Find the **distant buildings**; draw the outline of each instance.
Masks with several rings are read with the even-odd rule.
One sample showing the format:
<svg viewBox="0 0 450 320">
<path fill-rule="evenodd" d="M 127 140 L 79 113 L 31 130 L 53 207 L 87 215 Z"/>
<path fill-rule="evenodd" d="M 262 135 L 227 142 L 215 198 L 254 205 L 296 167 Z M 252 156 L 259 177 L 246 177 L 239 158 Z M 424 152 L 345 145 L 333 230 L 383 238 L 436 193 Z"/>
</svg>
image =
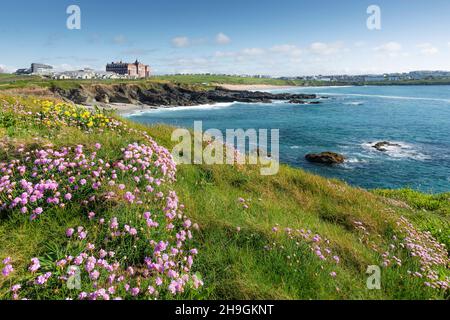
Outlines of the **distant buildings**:
<svg viewBox="0 0 450 320">
<path fill-rule="evenodd" d="M 30 68 L 18 69 L 14 74 L 21 75 L 36 75 L 59 80 L 70 79 L 78 79 L 82 80 L 97 79 L 101 80 L 104 79 L 126 79 L 145 78 L 151 76 L 150 66 L 142 64 L 137 60 L 133 63 L 125 63 L 121 62 L 108 64 L 105 71 L 97 71 L 87 68 L 79 70 L 59 72 L 55 72 L 52 66 L 39 63 L 32 63 Z"/>
<path fill-rule="evenodd" d="M 121 75 L 126 75 L 130 77 L 137 78 L 145 78 L 150 76 L 150 67 L 141 63 L 137 60 L 133 63 L 125 63 L 121 61 L 119 62 L 114 62 L 107 64 L 106 69 L 107 72 L 112 72 Z"/>
<path fill-rule="evenodd" d="M 96 79 L 100 80 L 113 79 L 123 79 L 128 78 L 112 72 L 96 71 L 89 68 L 82 69 L 84 70 L 69 71 L 54 73 L 52 76 L 53 79 L 60 80 L 74 79 L 77 80 L 89 80 Z"/>
<path fill-rule="evenodd" d="M 37 63 L 32 63 L 30 68 L 26 69 L 18 69 L 15 74 L 24 75 L 28 74 L 35 75 L 51 75 L 53 71 L 53 67 L 48 65 Z"/>
<path fill-rule="evenodd" d="M 53 71 L 53 67 L 48 65 L 37 63 L 32 63 L 31 66 L 31 73 L 37 75 L 50 75 Z"/>
</svg>

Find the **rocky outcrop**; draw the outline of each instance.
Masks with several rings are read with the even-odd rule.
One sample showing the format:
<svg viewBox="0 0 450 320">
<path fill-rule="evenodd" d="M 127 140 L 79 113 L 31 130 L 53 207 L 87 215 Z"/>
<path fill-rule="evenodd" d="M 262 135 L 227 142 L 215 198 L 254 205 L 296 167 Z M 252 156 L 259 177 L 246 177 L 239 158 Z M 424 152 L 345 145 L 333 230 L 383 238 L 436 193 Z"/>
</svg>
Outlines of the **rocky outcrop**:
<svg viewBox="0 0 450 320">
<path fill-rule="evenodd" d="M 293 99 L 289 101 L 289 103 L 294 104 L 319 104 L 322 102 L 318 101 L 308 101 L 296 99 Z"/>
<path fill-rule="evenodd" d="M 330 165 L 335 164 L 340 164 L 344 162 L 346 158 L 342 155 L 337 153 L 331 152 L 323 152 L 319 154 L 307 154 L 305 157 L 306 160 L 310 162 Z"/>
<path fill-rule="evenodd" d="M 373 145 L 372 147 L 381 152 L 384 152 L 389 151 L 385 148 L 388 147 L 401 147 L 401 145 L 393 143 L 386 141 L 381 141 L 383 142 L 378 142 Z"/>
<path fill-rule="evenodd" d="M 186 106 L 226 102 L 268 103 L 275 100 L 284 100 L 288 101 L 293 100 L 304 101 L 318 98 L 313 94 L 274 94 L 266 92 L 241 91 L 229 90 L 219 87 L 208 90 L 186 86 L 173 84 L 152 84 L 147 86 L 141 85 L 120 84 L 118 85 L 99 85 L 81 86 L 72 89 L 52 88 L 53 92 L 62 98 L 78 104 L 107 103 L 117 103 L 140 104 L 151 106 Z"/>
</svg>

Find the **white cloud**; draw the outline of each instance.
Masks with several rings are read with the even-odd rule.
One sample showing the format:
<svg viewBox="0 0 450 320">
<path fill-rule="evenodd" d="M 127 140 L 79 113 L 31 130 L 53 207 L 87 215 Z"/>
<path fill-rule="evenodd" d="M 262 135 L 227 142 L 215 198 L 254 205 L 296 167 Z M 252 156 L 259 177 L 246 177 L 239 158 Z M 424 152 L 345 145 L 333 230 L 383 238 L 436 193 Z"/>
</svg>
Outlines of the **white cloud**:
<svg viewBox="0 0 450 320">
<path fill-rule="evenodd" d="M 12 73 L 16 71 L 16 68 L 0 64 L 0 73 Z"/>
<path fill-rule="evenodd" d="M 309 49 L 313 54 L 322 55 L 330 55 L 335 54 L 342 50 L 344 46 L 342 42 L 328 43 L 319 42 L 315 42 L 310 45 Z"/>
<path fill-rule="evenodd" d="M 260 48 L 247 48 L 243 50 L 242 51 L 242 52 L 244 55 L 253 56 L 261 55 L 265 53 L 265 50 Z"/>
<path fill-rule="evenodd" d="M 216 35 L 215 41 L 217 44 L 224 45 L 229 44 L 231 41 L 230 37 L 223 33 L 220 33 Z"/>
<path fill-rule="evenodd" d="M 122 34 L 115 36 L 113 39 L 113 41 L 115 44 L 122 45 L 128 42 L 128 39 L 123 35 Z"/>
<path fill-rule="evenodd" d="M 228 52 L 220 51 L 216 51 L 214 55 L 214 56 L 219 58 L 226 57 L 234 57 L 238 54 L 235 52 Z"/>
<path fill-rule="evenodd" d="M 180 37 L 176 37 L 171 40 L 173 46 L 179 48 L 183 48 L 200 45 L 204 44 L 208 42 L 208 39 L 204 38 L 198 38 L 194 39 L 184 36 L 178 36 Z"/>
<path fill-rule="evenodd" d="M 394 57 L 399 56 L 403 49 L 401 44 L 397 42 L 391 41 L 374 48 L 375 51 L 380 53 L 384 55 L 387 55 L 391 57 Z"/>
<path fill-rule="evenodd" d="M 190 39 L 188 37 L 184 37 L 184 36 L 182 37 L 176 37 L 172 39 L 172 43 L 174 46 L 179 48 L 188 47 L 191 43 Z"/>
<path fill-rule="evenodd" d="M 364 47 L 366 44 L 364 41 L 358 41 L 354 43 L 354 46 L 358 48 Z"/>
<path fill-rule="evenodd" d="M 439 51 L 439 49 L 438 48 L 433 46 L 432 44 L 428 43 L 423 43 L 416 46 L 420 49 L 420 51 L 421 53 L 425 55 L 433 55 L 438 53 Z"/>
<path fill-rule="evenodd" d="M 291 55 L 293 57 L 298 57 L 302 54 L 302 50 L 298 47 L 295 45 L 285 44 L 283 45 L 276 45 L 271 48 L 270 49 L 271 52 L 285 54 Z"/>
</svg>

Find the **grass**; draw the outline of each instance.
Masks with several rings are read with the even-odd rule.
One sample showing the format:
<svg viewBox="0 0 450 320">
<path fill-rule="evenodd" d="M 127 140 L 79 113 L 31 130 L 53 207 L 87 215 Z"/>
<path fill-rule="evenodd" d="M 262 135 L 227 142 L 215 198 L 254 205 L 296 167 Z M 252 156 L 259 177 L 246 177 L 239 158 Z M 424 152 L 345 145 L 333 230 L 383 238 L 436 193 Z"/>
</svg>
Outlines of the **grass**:
<svg viewBox="0 0 450 320">
<path fill-rule="evenodd" d="M 133 84 L 145 86 L 151 86 L 152 84 L 169 83 L 175 83 L 185 85 L 196 85 L 199 87 L 206 87 L 224 84 L 250 84 L 248 85 L 262 84 L 286 86 L 287 85 L 305 85 L 306 83 L 302 81 L 293 81 L 277 79 L 266 79 L 247 77 L 208 75 L 184 75 L 162 76 L 155 76 L 147 79 L 125 80 L 121 79 L 113 80 L 54 80 L 31 76 L 23 76 L 0 74 L 0 90 L 5 90 L 31 88 L 35 87 L 40 88 L 49 88 L 56 87 L 64 89 L 70 89 L 77 88 L 81 85 L 107 84 Z M 320 85 L 320 82 L 309 83 L 309 84 Z"/>
<path fill-rule="evenodd" d="M 0 74 L 0 90 L 24 89 L 37 88 L 46 89 L 54 87 L 65 89 L 70 89 L 77 88 L 82 85 L 94 85 L 103 84 L 107 85 L 120 84 L 132 84 L 139 85 L 150 88 L 152 84 L 173 83 L 184 85 L 196 85 L 197 90 L 223 84 L 240 85 L 264 85 L 287 86 L 326 86 L 333 85 L 337 86 L 348 85 L 353 85 L 357 86 L 362 85 L 449 85 L 450 79 L 434 79 L 372 82 L 335 82 L 311 80 L 292 80 L 273 78 L 259 78 L 248 76 L 214 75 L 215 74 L 170 75 L 152 76 L 151 78 L 145 79 L 125 80 L 121 79 L 103 80 L 52 80 L 36 76 L 32 76 L 8 74 Z"/>
<path fill-rule="evenodd" d="M 177 181 L 171 186 L 186 207 L 186 214 L 201 227 L 194 235 L 192 244 L 199 252 L 194 264 L 194 271 L 200 274 L 205 284 L 199 292 L 186 292 L 182 298 L 205 299 L 448 299 L 448 291 L 432 289 L 424 286 L 424 280 L 409 275 L 408 271 L 419 271 L 420 263 L 406 250 L 401 249 L 393 239 L 393 235 L 402 236 L 397 224 L 399 216 L 406 216 L 418 230 L 431 231 L 439 241 L 449 244 L 448 195 L 426 195 L 411 191 L 369 191 L 351 187 L 341 181 L 327 179 L 283 165 L 276 176 L 260 176 L 258 166 L 198 165 L 179 165 L 177 175 Z M 16 280 L 23 279 L 30 257 L 40 257 L 50 265 L 67 250 L 67 240 L 63 233 L 69 226 L 89 224 L 82 205 L 75 203 L 63 209 L 55 209 L 33 222 L 16 211 L 0 217 L 0 258 L 14 257 L 17 273 L 7 279 L 0 278 L 0 298 L 11 298 L 8 289 Z M 143 140 L 135 134 L 111 130 L 100 132 L 94 128 L 87 133 L 82 129 L 66 125 L 46 127 L 8 112 L 5 106 L 0 107 L 0 146 L 3 142 L 0 161 L 14 159 L 14 148 L 21 144 L 33 148 L 52 143 L 56 148 L 81 144 L 89 146 L 99 142 L 103 145 L 101 157 L 118 160 L 121 148 L 131 142 Z M 320 260 L 311 248 L 311 243 L 284 232 L 285 228 L 310 230 L 329 240 L 328 248 L 341 259 L 338 265 L 329 258 L 325 261 Z M 366 270 L 369 265 L 382 265 L 382 255 L 392 243 L 397 247 L 391 253 L 402 259 L 402 265 L 382 268 L 381 290 L 367 290 L 366 285 Z M 170 139 L 173 128 L 162 125 L 147 127 L 118 118 L 130 127 L 146 131 L 161 145 L 169 149 L 175 144 Z M 94 209 L 108 218 L 115 216 L 126 221 L 135 219 L 136 212 L 121 202 L 111 206 L 100 205 Z M 34 297 L 41 299 L 64 299 L 69 293 L 52 283 L 46 292 Z M 128 255 L 138 261 L 146 249 L 144 243 L 135 248 L 125 244 L 116 249 L 119 254 Z M 39 106 L 34 105 L 32 98 L 17 98 L 26 110 L 39 111 Z M 355 226 L 355 221 L 361 221 L 367 230 L 367 235 Z M 446 267 L 439 267 L 440 277 L 449 276 Z M 14 97 L 2 96 L 0 101 L 15 101 Z M 239 198 L 245 199 L 247 209 L 239 202 Z M 337 277 L 329 276 L 336 271 Z M 160 298 L 173 298 L 169 295 Z"/>
</svg>

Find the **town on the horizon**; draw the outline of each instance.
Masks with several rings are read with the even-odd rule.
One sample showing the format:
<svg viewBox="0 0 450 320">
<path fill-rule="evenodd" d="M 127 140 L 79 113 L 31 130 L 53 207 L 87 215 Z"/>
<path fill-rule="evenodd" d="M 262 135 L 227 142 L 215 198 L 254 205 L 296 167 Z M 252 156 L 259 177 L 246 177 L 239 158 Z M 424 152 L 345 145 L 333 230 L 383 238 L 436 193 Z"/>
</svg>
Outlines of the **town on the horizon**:
<svg viewBox="0 0 450 320">
<path fill-rule="evenodd" d="M 41 63 L 32 63 L 30 67 L 16 70 L 15 75 L 28 75 L 39 76 L 56 80 L 95 80 L 118 79 L 141 79 L 153 76 L 150 66 L 142 63 L 137 58 L 135 62 L 127 62 L 119 61 L 106 64 L 105 71 L 95 70 L 91 68 L 86 68 L 78 70 L 56 72 L 53 66 Z M 347 75 L 349 74 L 325 75 L 299 76 L 294 76 L 288 77 L 284 76 L 278 77 L 269 75 L 253 74 L 230 74 L 198 73 L 202 75 L 210 75 L 268 79 L 293 80 L 314 81 L 348 83 L 373 82 L 380 82 L 387 81 L 391 82 L 402 81 L 409 81 L 432 80 L 450 79 L 450 71 L 432 70 L 422 70 L 418 71 L 375 74 Z M 182 74 L 178 73 L 173 75 L 192 75 L 187 73 Z"/>
</svg>

